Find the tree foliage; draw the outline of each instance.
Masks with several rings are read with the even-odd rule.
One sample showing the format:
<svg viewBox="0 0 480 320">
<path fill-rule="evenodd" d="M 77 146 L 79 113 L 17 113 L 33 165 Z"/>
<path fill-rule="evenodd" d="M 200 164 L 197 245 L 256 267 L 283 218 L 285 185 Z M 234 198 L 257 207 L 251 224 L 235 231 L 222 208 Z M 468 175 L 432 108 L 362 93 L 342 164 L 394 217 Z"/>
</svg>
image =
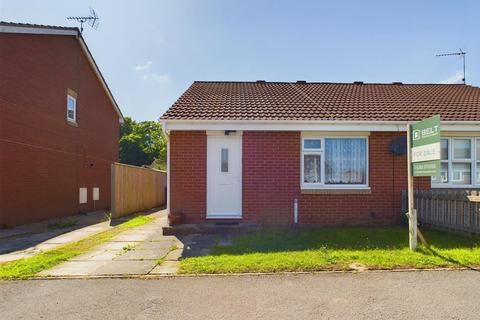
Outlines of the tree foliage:
<svg viewBox="0 0 480 320">
<path fill-rule="evenodd" d="M 121 127 L 120 132 L 120 162 L 137 166 L 150 165 L 158 169 L 165 169 L 166 165 L 166 139 L 164 135 L 160 124 L 155 121 L 147 121 L 137 122 L 130 117 L 126 117 L 124 122 Z"/>
</svg>

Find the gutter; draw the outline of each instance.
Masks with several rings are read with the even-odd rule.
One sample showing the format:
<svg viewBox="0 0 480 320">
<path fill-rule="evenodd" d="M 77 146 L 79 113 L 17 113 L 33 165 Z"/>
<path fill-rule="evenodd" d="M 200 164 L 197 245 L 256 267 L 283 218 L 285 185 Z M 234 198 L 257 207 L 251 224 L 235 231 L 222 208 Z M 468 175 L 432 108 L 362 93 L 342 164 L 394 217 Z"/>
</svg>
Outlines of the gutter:
<svg viewBox="0 0 480 320">
<path fill-rule="evenodd" d="M 160 119 L 164 132 L 169 132 L 173 130 L 189 130 L 193 131 L 218 130 L 269 131 L 310 131 L 314 132 L 321 131 L 332 131 L 357 132 L 361 131 L 376 132 L 406 132 L 408 121 L 338 121 L 330 120 L 320 121 L 298 120 L 287 121 L 285 120 L 178 120 Z M 442 131 L 451 131 L 476 132 L 480 131 L 480 121 L 441 121 Z"/>
</svg>

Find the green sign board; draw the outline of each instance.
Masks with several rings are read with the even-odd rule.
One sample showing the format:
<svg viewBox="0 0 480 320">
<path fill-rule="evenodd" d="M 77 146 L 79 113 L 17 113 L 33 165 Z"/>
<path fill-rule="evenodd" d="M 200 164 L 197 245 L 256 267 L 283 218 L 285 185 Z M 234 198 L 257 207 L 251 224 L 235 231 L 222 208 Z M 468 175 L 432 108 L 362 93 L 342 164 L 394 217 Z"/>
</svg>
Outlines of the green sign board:
<svg viewBox="0 0 480 320">
<path fill-rule="evenodd" d="M 439 174 L 440 166 L 440 116 L 434 116 L 411 125 L 410 131 L 411 133 L 411 152 L 412 170 L 413 176 L 435 176 Z"/>
<path fill-rule="evenodd" d="M 440 165 L 440 161 L 438 160 L 430 160 L 432 161 L 428 161 L 412 163 L 412 168 L 413 176 L 435 176 L 439 175 Z"/>
</svg>

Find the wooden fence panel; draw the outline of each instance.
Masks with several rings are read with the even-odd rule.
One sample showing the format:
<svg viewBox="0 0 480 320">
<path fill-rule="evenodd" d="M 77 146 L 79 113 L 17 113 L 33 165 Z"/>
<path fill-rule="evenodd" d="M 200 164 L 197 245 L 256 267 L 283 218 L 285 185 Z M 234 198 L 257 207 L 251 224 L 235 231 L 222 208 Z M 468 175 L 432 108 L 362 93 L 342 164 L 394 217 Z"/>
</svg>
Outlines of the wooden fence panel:
<svg viewBox="0 0 480 320">
<path fill-rule="evenodd" d="M 132 166 L 118 163 L 114 163 L 111 167 L 111 203 L 112 217 L 116 218 L 140 211 L 165 205 L 166 201 L 166 172 L 145 168 Z"/>
<path fill-rule="evenodd" d="M 418 221 L 423 225 L 431 227 L 445 229 L 457 232 L 480 235 L 480 198 L 477 191 L 463 190 L 416 190 L 414 193 L 414 201 L 417 211 Z M 402 211 L 407 212 L 406 205 L 407 191 L 402 191 Z"/>
</svg>

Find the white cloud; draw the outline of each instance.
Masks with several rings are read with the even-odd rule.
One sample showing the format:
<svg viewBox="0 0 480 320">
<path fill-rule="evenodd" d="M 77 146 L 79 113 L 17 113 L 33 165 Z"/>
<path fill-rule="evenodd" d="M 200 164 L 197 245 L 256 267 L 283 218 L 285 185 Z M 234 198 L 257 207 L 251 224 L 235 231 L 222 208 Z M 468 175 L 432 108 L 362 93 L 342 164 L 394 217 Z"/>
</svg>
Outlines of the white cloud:
<svg viewBox="0 0 480 320">
<path fill-rule="evenodd" d="M 152 79 L 153 79 L 160 83 L 164 84 L 169 82 L 170 81 L 170 77 L 166 74 L 162 74 L 154 73 L 151 75 Z"/>
<path fill-rule="evenodd" d="M 135 71 L 139 72 L 144 71 L 146 71 L 150 69 L 153 63 L 152 61 L 147 61 L 146 63 L 142 65 L 143 64 L 138 65 L 134 67 Z"/>
<path fill-rule="evenodd" d="M 455 74 L 444 80 L 440 81 L 441 84 L 454 84 L 463 83 L 463 72 L 462 70 L 458 70 Z"/>
<path fill-rule="evenodd" d="M 134 69 L 143 81 L 153 81 L 154 83 L 161 84 L 166 84 L 170 82 L 170 78 L 168 74 L 164 74 L 158 73 L 152 70 L 153 61 L 148 61 L 144 64 L 141 64 L 134 67 Z"/>
</svg>

